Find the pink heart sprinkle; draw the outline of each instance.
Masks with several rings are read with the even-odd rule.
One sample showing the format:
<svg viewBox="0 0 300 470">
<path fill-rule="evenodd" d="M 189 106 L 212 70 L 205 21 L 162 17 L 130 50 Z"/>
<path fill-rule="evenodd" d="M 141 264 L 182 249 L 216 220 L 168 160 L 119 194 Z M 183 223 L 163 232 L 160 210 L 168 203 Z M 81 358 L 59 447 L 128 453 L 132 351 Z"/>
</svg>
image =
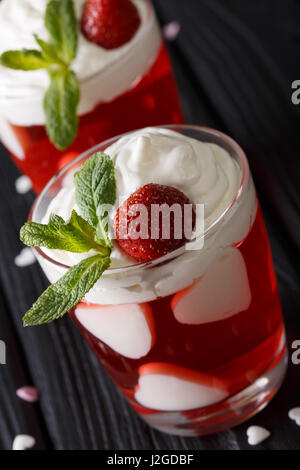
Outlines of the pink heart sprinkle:
<svg viewBox="0 0 300 470">
<path fill-rule="evenodd" d="M 180 23 L 177 21 L 172 21 L 164 26 L 163 29 L 163 33 L 165 38 L 170 41 L 174 41 L 177 37 L 180 31 L 181 27 Z"/>
<path fill-rule="evenodd" d="M 38 401 L 39 397 L 38 395 L 38 391 L 35 387 L 29 386 L 24 386 L 16 390 L 16 395 L 21 399 L 25 401 L 33 403 L 34 402 Z"/>
</svg>

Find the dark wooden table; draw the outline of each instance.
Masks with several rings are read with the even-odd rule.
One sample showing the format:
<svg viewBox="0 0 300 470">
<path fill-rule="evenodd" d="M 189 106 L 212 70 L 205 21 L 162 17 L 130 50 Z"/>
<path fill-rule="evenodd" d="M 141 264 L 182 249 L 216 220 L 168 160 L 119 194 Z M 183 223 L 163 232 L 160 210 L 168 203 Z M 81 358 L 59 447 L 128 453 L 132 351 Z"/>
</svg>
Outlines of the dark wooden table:
<svg viewBox="0 0 300 470">
<path fill-rule="evenodd" d="M 155 4 L 162 25 L 174 20 L 180 21 L 182 28 L 177 40 L 168 44 L 185 112 L 187 122 L 218 128 L 235 138 L 246 151 L 259 194 L 270 237 L 286 324 L 290 357 L 292 340 L 300 339 L 300 312 L 299 251 L 300 245 L 299 160 L 300 108 L 291 103 L 291 81 L 300 78 L 300 3 L 296 0 L 226 0 L 155 0 Z M 30 192 L 23 196 L 15 192 L 14 183 L 19 174 L 5 150 L 1 147 L 0 194 L 0 338 L 7 343 L 7 365 L 0 365 L 0 449 L 10 449 L 14 436 L 19 433 L 27 433 L 36 437 L 38 449 L 249 449 L 245 432 L 249 424 L 258 424 L 267 427 L 272 433 L 271 437 L 255 449 L 300 449 L 300 428 L 287 417 L 288 409 L 300 405 L 300 365 L 293 365 L 290 359 L 287 378 L 279 393 L 266 409 L 247 423 L 229 431 L 214 436 L 186 439 L 169 436 L 152 430 L 135 415 L 102 369 L 71 321 L 67 318 L 43 327 L 22 329 L 21 316 L 48 284 L 37 264 L 18 269 L 13 260 L 22 248 L 17 232 L 25 220 L 34 197 Z M 24 384 L 34 384 L 40 391 L 40 402 L 29 405 L 16 397 L 15 390 Z"/>
</svg>

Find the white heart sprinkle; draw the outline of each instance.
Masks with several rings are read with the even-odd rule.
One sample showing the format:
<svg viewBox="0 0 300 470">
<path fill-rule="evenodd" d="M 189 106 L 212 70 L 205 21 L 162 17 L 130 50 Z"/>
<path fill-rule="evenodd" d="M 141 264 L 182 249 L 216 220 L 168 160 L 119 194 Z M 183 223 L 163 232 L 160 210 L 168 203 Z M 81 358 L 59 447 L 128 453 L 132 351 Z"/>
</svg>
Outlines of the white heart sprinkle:
<svg viewBox="0 0 300 470">
<path fill-rule="evenodd" d="M 21 267 L 29 266 L 35 262 L 36 262 L 36 259 L 34 255 L 33 251 L 30 247 L 26 247 L 21 250 L 21 251 L 15 258 L 14 263 L 15 261 L 16 266 Z"/>
<path fill-rule="evenodd" d="M 25 175 L 21 175 L 15 182 L 15 186 L 17 193 L 22 194 L 24 194 L 28 192 L 32 187 L 32 183 L 30 179 Z"/>
<path fill-rule="evenodd" d="M 297 407 L 290 410 L 289 410 L 288 414 L 289 418 L 295 421 L 298 426 L 300 426 L 300 407 Z"/>
<path fill-rule="evenodd" d="M 16 390 L 16 395 L 21 399 L 27 402 L 33 403 L 34 402 L 38 401 L 38 391 L 35 387 L 29 386 L 24 386 Z"/>
<path fill-rule="evenodd" d="M 249 445 L 257 445 L 265 440 L 269 437 L 271 433 L 266 429 L 262 427 L 253 425 L 255 426 L 250 426 L 247 430 L 248 441 Z"/>
<path fill-rule="evenodd" d="M 14 438 L 12 446 L 12 450 L 26 450 L 32 448 L 35 444 L 36 443 L 35 438 L 29 435 L 21 434 L 19 435 L 18 435 Z"/>
</svg>

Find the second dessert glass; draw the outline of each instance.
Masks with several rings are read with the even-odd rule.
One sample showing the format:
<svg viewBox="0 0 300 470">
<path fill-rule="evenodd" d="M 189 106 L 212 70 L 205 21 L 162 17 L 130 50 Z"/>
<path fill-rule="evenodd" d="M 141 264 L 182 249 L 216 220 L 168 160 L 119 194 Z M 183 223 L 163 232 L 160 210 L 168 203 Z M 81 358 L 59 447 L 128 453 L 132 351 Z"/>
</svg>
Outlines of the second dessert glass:
<svg viewBox="0 0 300 470">
<path fill-rule="evenodd" d="M 150 426 L 169 433 L 188 436 L 203 435 L 220 431 L 241 423 L 266 406 L 281 385 L 286 369 L 286 350 L 284 328 L 278 292 L 267 234 L 246 158 L 241 148 L 230 138 L 214 130 L 193 126 L 164 126 L 200 141 L 217 144 L 227 151 L 240 167 L 242 177 L 240 186 L 232 202 L 212 225 L 205 227 L 203 248 L 198 250 L 181 248 L 170 255 L 151 262 L 109 270 L 104 274 L 105 296 L 101 297 L 101 290 L 92 290 L 70 314 L 101 363 L 131 405 Z M 52 179 L 37 199 L 30 216 L 30 221 L 41 222 L 51 202 L 61 188 L 68 184 L 75 170 L 95 151 L 103 151 L 120 137 L 115 137 L 85 152 Z M 68 268 L 45 254 L 42 249 L 36 248 L 36 255 L 50 282 L 55 282 Z M 157 285 L 156 295 L 146 290 L 148 284 Z M 197 280 L 193 273 L 197 269 Z"/>
<path fill-rule="evenodd" d="M 80 120 L 76 139 L 66 151 L 60 151 L 49 141 L 43 121 L 42 100 L 39 94 L 7 99 L 0 95 L 0 138 L 20 170 L 30 178 L 35 192 L 39 193 L 52 176 L 82 152 L 102 141 L 115 135 L 142 127 L 162 124 L 168 122 L 178 124 L 184 121 L 169 57 L 161 35 L 153 7 L 149 0 L 139 0 L 144 4 L 145 16 L 139 31 L 130 43 L 130 47 L 124 46 L 122 56 L 97 73 L 80 82 L 81 95 L 82 101 L 79 107 Z M 95 60 L 92 56 L 88 60 Z"/>
</svg>

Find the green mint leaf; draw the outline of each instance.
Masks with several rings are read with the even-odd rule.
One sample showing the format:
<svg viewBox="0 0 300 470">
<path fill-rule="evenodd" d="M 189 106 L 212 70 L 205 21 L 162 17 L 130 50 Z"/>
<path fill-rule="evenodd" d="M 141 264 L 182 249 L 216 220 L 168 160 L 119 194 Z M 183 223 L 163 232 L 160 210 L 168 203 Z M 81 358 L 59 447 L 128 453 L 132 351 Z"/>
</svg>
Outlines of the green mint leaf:
<svg viewBox="0 0 300 470">
<path fill-rule="evenodd" d="M 95 231 L 93 227 L 73 210 L 69 222 L 65 222 L 60 216 L 53 214 L 51 216 L 48 224 L 41 224 L 34 222 L 28 222 L 21 228 L 20 235 L 22 242 L 28 246 L 36 246 L 62 250 L 78 253 L 84 253 L 93 249 L 105 256 L 109 255 L 109 250 L 101 246 L 95 242 Z"/>
<path fill-rule="evenodd" d="M 110 250 L 105 247 L 101 247 L 95 240 L 95 233 L 94 229 L 87 221 L 77 214 L 75 210 L 73 210 L 69 224 L 73 231 L 75 231 L 82 239 L 86 239 L 86 243 L 89 243 L 93 248 L 104 256 L 108 256 L 110 254 Z"/>
<path fill-rule="evenodd" d="M 54 284 L 47 288 L 46 290 L 26 313 L 23 319 L 24 326 L 38 325 L 52 321 L 61 317 L 80 302 L 85 295 L 94 285 L 96 281 L 100 278 L 102 274 L 110 265 L 110 258 L 96 255 L 85 259 L 76 265 L 68 269 L 65 275 Z"/>
<path fill-rule="evenodd" d="M 74 72 L 68 69 L 51 72 L 50 77 L 50 84 L 44 98 L 44 109 L 46 117 L 46 126 L 48 135 L 53 144 L 60 150 L 66 149 L 75 139 L 77 132 L 78 125 L 77 108 L 79 100 L 79 86 L 78 81 Z"/>
<path fill-rule="evenodd" d="M 12 69 L 28 71 L 31 70 L 36 70 L 44 68 L 48 68 L 50 65 L 49 61 L 43 56 L 41 52 L 37 50 L 24 49 L 22 50 L 12 50 L 4 52 L 0 57 L 0 63 L 4 66 Z"/>
<path fill-rule="evenodd" d="M 74 9 L 73 0 L 51 0 L 47 5 L 45 16 L 45 26 L 49 33 L 51 42 L 61 60 L 69 65 L 76 55 L 78 40 L 78 29 L 77 20 Z"/>
<path fill-rule="evenodd" d="M 116 197 L 116 184 L 113 163 L 109 156 L 102 152 L 97 152 L 90 157 L 74 175 L 75 187 L 75 197 L 78 205 L 84 218 L 93 226 L 96 231 L 96 241 L 105 246 L 112 247 L 108 232 L 107 213 L 103 211 L 103 205 L 113 205 Z"/>
<path fill-rule="evenodd" d="M 56 52 L 53 46 L 40 38 L 35 34 L 34 33 L 34 37 L 38 45 L 40 46 L 43 58 L 49 63 L 47 64 L 56 64 L 64 66 L 66 65 L 61 61 Z"/>
</svg>

